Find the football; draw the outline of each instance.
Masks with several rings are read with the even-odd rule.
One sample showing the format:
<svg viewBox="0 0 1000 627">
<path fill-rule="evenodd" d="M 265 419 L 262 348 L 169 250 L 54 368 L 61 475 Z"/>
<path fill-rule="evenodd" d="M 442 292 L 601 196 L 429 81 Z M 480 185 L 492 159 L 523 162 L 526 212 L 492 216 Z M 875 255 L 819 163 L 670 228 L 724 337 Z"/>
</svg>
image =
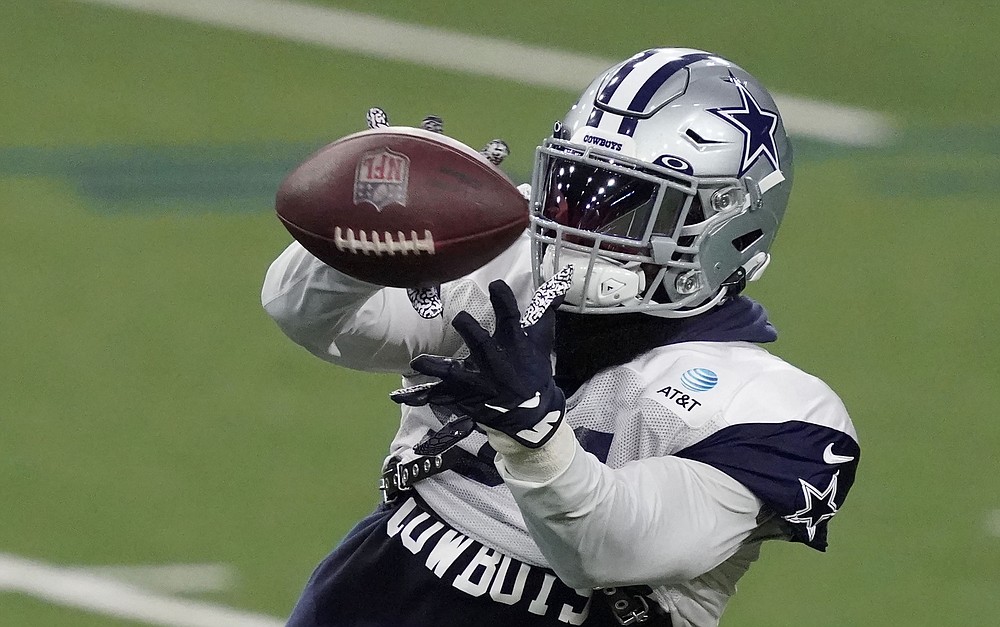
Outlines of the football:
<svg viewBox="0 0 1000 627">
<path fill-rule="evenodd" d="M 276 215 L 294 238 L 318 259 L 350 276 L 379 285 L 412 288 L 433 286 L 462 277 L 489 262 L 512 244 L 528 225 L 528 203 L 509 178 L 478 151 L 445 135 L 411 127 L 384 127 L 349 135 L 322 148 L 294 169 L 282 182 L 276 196 Z"/>
</svg>

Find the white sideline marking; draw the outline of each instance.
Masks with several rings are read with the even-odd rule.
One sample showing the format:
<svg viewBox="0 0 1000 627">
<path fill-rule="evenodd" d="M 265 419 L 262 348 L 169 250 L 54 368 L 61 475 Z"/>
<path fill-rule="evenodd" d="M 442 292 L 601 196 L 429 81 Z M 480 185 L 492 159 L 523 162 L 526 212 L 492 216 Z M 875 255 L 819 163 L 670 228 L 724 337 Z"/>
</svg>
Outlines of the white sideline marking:
<svg viewBox="0 0 1000 627">
<path fill-rule="evenodd" d="M 995 537 L 1000 537 L 1000 509 L 995 509 L 987 513 L 987 515 L 984 526 L 987 533 Z"/>
<path fill-rule="evenodd" d="M 153 592 L 94 573 L 74 568 L 61 567 L 0 552 L 0 592 L 13 592 L 25 594 L 59 605 L 77 608 L 95 613 L 167 627 L 282 627 L 286 621 L 265 615 L 243 611 L 217 604 L 177 598 Z"/>
<path fill-rule="evenodd" d="M 414 24 L 401 23 L 365 14 L 281 0 L 75 0 L 79 2 L 103 5 L 186 20 L 242 32 L 260 34 L 369 56 L 506 79 L 526 84 L 577 91 L 583 89 L 591 78 L 617 61 Z M 893 123 L 884 115 L 866 110 L 775 93 L 788 133 L 841 144 L 862 146 L 885 144 L 894 134 Z"/>
<path fill-rule="evenodd" d="M 164 593 L 180 594 L 187 593 L 222 592 L 235 588 L 237 579 L 232 568 L 222 564 L 167 564 L 165 565 L 119 566 L 104 566 L 80 568 L 74 568 L 75 572 L 92 574 Z"/>
</svg>

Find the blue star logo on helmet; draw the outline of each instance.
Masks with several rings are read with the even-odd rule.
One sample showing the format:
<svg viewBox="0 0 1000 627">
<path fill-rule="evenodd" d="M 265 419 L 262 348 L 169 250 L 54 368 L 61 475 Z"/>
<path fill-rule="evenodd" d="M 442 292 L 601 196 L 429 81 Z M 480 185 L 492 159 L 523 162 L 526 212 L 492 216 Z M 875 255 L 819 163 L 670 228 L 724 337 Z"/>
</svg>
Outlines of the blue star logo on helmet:
<svg viewBox="0 0 1000 627">
<path fill-rule="evenodd" d="M 763 109 L 751 93 L 744 82 L 738 79 L 730 71 L 730 77 L 726 81 L 732 83 L 738 90 L 743 105 L 736 107 L 724 107 L 708 109 L 709 112 L 717 116 L 733 126 L 744 135 L 744 148 L 740 167 L 737 176 L 742 177 L 761 156 L 765 157 L 775 170 L 780 170 L 779 160 L 775 137 L 778 121 L 777 113 Z"/>
<path fill-rule="evenodd" d="M 682 386 L 691 391 L 696 392 L 705 392 L 715 387 L 718 382 L 718 375 L 711 370 L 704 368 L 693 368 L 683 373 L 680 378 Z"/>
</svg>

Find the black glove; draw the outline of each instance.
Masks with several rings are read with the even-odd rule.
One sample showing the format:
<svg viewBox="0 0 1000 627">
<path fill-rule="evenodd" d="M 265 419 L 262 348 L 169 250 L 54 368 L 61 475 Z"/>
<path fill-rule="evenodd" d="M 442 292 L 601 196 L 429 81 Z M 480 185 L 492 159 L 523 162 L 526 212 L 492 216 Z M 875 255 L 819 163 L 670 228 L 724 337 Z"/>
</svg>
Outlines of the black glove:
<svg viewBox="0 0 1000 627">
<path fill-rule="evenodd" d="M 441 381 L 398 390 L 390 395 L 395 402 L 415 406 L 430 404 L 441 406 L 459 416 L 468 416 L 478 424 L 504 433 L 528 448 L 538 448 L 549 440 L 562 420 L 565 408 L 565 397 L 553 380 L 550 354 L 555 310 L 571 284 L 572 268 L 568 266 L 539 288 L 522 317 L 510 287 L 502 281 L 494 281 L 489 288 L 491 301 L 496 315 L 496 330 L 491 336 L 467 311 L 460 312 L 452 323 L 469 348 L 470 356 L 462 360 L 423 354 L 412 361 L 410 366 L 423 374 L 436 377 Z"/>
</svg>

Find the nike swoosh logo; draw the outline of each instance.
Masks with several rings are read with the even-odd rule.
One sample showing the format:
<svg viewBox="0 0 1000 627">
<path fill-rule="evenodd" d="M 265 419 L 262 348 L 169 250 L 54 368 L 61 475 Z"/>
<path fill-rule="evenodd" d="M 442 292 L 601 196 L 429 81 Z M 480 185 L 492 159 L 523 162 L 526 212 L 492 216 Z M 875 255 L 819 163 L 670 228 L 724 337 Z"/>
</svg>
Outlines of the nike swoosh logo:
<svg viewBox="0 0 1000 627">
<path fill-rule="evenodd" d="M 537 391 L 533 397 L 526 400 L 516 407 L 519 408 L 533 409 L 539 407 L 540 403 L 540 393 Z M 500 413 L 506 413 L 511 410 L 505 408 L 489 404 L 484 402 L 484 406 Z"/>
<path fill-rule="evenodd" d="M 828 444 L 823 453 L 823 459 L 825 463 L 832 465 L 844 463 L 852 461 L 856 458 L 849 456 L 838 455 L 833 452 L 834 443 Z"/>
<path fill-rule="evenodd" d="M 518 404 L 518 408 L 535 408 L 539 407 L 540 403 L 540 392 L 536 392 L 534 396 L 526 400 L 519 405 Z"/>
</svg>

